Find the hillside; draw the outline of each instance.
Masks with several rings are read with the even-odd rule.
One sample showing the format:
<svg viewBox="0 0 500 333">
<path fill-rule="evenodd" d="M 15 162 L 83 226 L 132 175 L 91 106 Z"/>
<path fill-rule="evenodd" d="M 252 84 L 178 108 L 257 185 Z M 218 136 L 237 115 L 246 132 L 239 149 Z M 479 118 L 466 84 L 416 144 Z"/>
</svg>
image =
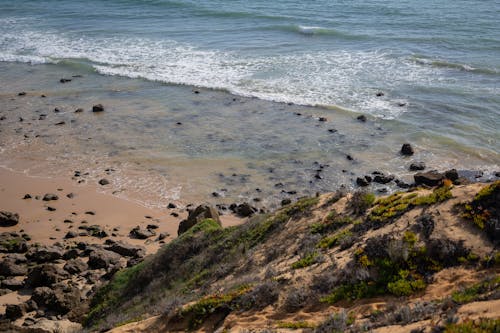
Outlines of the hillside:
<svg viewBox="0 0 500 333">
<path fill-rule="evenodd" d="M 304 198 L 272 214 L 256 216 L 243 225 L 223 229 L 214 219 L 204 219 L 142 263 L 117 273 L 109 284 L 98 290 L 92 301 L 85 322 L 88 331 L 115 329 L 111 332 L 146 332 L 195 330 L 203 332 L 256 331 L 284 331 L 293 330 L 327 332 L 337 331 L 416 332 L 436 330 L 454 332 L 462 328 L 484 327 L 487 331 L 500 326 L 500 255 L 498 251 L 500 182 L 488 184 L 454 185 L 446 180 L 443 186 L 432 189 L 418 189 L 376 199 L 373 195 L 361 192 L 352 194 L 335 193 L 313 198 Z"/>
</svg>

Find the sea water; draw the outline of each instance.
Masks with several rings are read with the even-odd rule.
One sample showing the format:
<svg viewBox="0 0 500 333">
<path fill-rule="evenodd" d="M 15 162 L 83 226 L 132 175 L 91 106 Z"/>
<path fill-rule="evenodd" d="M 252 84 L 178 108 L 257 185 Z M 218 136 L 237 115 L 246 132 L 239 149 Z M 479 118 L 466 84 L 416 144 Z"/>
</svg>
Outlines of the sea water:
<svg viewBox="0 0 500 333">
<path fill-rule="evenodd" d="M 137 159 L 165 177 L 169 189 L 203 188 L 204 195 L 221 188 L 216 182 L 233 174 L 251 175 L 260 181 L 247 181 L 249 189 L 268 183 L 284 183 L 307 192 L 332 189 L 339 185 L 353 186 L 355 175 L 379 168 L 405 176 L 409 162 L 396 155 L 401 143 L 412 142 L 420 153 L 416 157 L 436 168 L 452 166 L 495 172 L 499 166 L 500 114 L 500 1 L 197 1 L 117 1 L 0 1 L 0 51 L 2 91 L 7 92 L 29 86 L 25 67 L 14 67 L 13 61 L 42 66 L 35 76 L 40 82 L 49 71 L 62 75 L 85 74 L 79 93 L 76 81 L 60 95 L 86 105 L 99 98 L 121 106 L 111 119 L 100 119 L 104 138 L 100 141 L 103 151 L 125 161 Z M 210 165 L 206 172 L 198 165 L 192 173 L 204 175 L 197 180 L 184 175 L 193 160 Z M 321 179 L 315 177 L 317 166 L 311 162 L 329 165 Z M 368 116 L 368 124 L 358 124 L 355 119 L 360 113 Z M 128 93 L 117 98 L 116 90 L 123 85 Z M 140 80 L 122 84 L 121 76 Z M 75 142 L 73 151 L 82 153 L 84 149 Z M 355 162 L 345 162 L 345 155 L 354 155 Z M 118 141 L 134 151 L 125 153 Z M 316 121 L 321 115 L 329 120 L 324 124 Z M 207 88 L 195 97 L 192 90 Z M 98 78 L 107 75 L 106 87 Z M 248 195 L 238 191 L 232 197 Z M 172 126 L 180 121 L 185 128 Z"/>
</svg>

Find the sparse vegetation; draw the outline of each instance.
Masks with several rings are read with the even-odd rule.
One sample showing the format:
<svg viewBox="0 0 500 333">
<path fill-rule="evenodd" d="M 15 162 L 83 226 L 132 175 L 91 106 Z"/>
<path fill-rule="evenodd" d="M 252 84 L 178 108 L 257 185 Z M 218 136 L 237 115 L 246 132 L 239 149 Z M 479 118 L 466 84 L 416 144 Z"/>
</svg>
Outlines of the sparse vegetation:
<svg viewBox="0 0 500 333">
<path fill-rule="evenodd" d="M 482 318 L 478 320 L 467 320 L 461 323 L 456 323 L 447 325 L 444 331 L 446 333 L 492 333 L 500 332 L 500 318 L 493 319 L 487 318 Z"/>
<path fill-rule="evenodd" d="M 498 203 L 500 200 L 500 181 L 497 181 L 485 187 L 477 193 L 472 201 L 463 205 L 463 217 L 471 221 L 478 228 L 483 231 L 494 241 L 498 241 L 500 234 L 497 229 L 497 225 L 500 218 L 500 209 Z"/>
<path fill-rule="evenodd" d="M 316 263 L 319 256 L 319 253 L 314 251 L 314 252 L 309 253 L 305 256 L 299 260 L 293 263 L 292 266 L 293 269 L 298 269 L 313 265 L 314 264 Z"/>
<path fill-rule="evenodd" d="M 365 213 L 369 208 L 371 208 L 376 199 L 374 194 L 362 191 L 359 191 L 354 193 L 351 199 L 348 204 L 349 208 L 352 210 L 355 215 L 361 215 Z"/>
<path fill-rule="evenodd" d="M 315 325 L 309 322 L 305 321 L 298 321 L 294 322 L 279 322 L 277 325 L 278 328 L 297 329 L 311 328 L 315 328 Z"/>
<path fill-rule="evenodd" d="M 333 246 L 340 245 L 340 243 L 348 238 L 353 236 L 353 233 L 349 230 L 343 230 L 331 236 L 326 237 L 322 239 L 321 239 L 317 246 L 320 248 L 332 248 Z"/>
<path fill-rule="evenodd" d="M 468 288 L 459 291 L 455 291 L 451 296 L 453 301 L 457 303 L 462 304 L 469 303 L 480 299 L 487 293 L 494 291 L 500 290 L 500 275 L 492 278 L 487 279 Z"/>
<path fill-rule="evenodd" d="M 334 209 L 326 216 L 325 220 L 321 222 L 315 223 L 311 226 L 311 233 L 324 234 L 329 233 L 337 230 L 342 227 L 347 225 L 353 223 L 353 221 L 350 217 L 346 216 L 342 216 L 338 214 Z"/>
<path fill-rule="evenodd" d="M 217 311 L 223 310 L 223 308 L 232 306 L 236 299 L 251 290 L 251 286 L 245 285 L 232 292 L 227 294 L 218 294 L 206 296 L 195 303 L 181 310 L 179 315 L 184 318 L 188 318 L 189 326 L 190 329 L 194 329 L 200 326 L 207 317 Z"/>
</svg>

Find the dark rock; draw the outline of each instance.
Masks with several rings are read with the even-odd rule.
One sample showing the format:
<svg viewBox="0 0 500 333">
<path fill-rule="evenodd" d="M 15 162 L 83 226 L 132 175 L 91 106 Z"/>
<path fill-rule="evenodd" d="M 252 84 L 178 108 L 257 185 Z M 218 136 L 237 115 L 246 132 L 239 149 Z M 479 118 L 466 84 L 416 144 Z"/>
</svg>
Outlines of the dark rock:
<svg viewBox="0 0 500 333">
<path fill-rule="evenodd" d="M 14 291 L 22 289 L 24 286 L 24 282 L 25 281 L 12 278 L 10 279 L 6 279 L 1 282 L 1 287 L 4 288 L 11 290 L 15 290 Z"/>
<path fill-rule="evenodd" d="M 357 177 L 356 182 L 357 185 L 363 187 L 365 187 L 369 185 L 371 183 L 364 177 Z"/>
<path fill-rule="evenodd" d="M 0 253 L 23 253 L 28 250 L 28 246 L 26 240 L 15 233 L 9 233 L 5 232 L 0 234 Z"/>
<path fill-rule="evenodd" d="M 175 212 L 172 212 L 170 215 L 174 217 L 179 217 L 179 214 Z"/>
<path fill-rule="evenodd" d="M 33 247 L 27 252 L 26 256 L 30 261 L 34 261 L 40 263 L 51 262 L 62 258 L 63 254 L 62 249 L 58 247 L 52 246 L 43 246 L 41 247 Z"/>
<path fill-rule="evenodd" d="M 258 210 L 254 207 L 247 203 L 243 203 L 238 205 L 237 205 L 233 211 L 237 216 L 242 217 L 247 217 L 251 216 L 257 212 Z"/>
<path fill-rule="evenodd" d="M 174 209 L 178 207 L 173 203 L 169 203 L 167 207 L 169 209 Z"/>
<path fill-rule="evenodd" d="M 145 253 L 145 248 L 141 246 L 138 246 L 125 243 L 121 242 L 116 242 L 111 245 L 105 248 L 108 250 L 114 252 L 123 256 L 134 257 L 144 257 Z M 162 234 L 161 233 L 159 238 L 164 239 L 166 237 Z M 165 237 L 162 238 L 161 237 L 162 235 Z"/>
<path fill-rule="evenodd" d="M 27 269 L 25 265 L 21 265 L 17 264 L 14 260 L 10 259 L 5 259 L 1 261 L 0 262 L 0 276 L 21 276 L 26 275 L 27 271 Z"/>
<path fill-rule="evenodd" d="M 62 78 L 58 81 L 61 83 L 64 83 L 71 82 L 71 79 Z"/>
<path fill-rule="evenodd" d="M 57 195 L 56 194 L 48 193 L 46 194 L 45 194 L 42 200 L 45 201 L 57 200 L 59 199 Z"/>
<path fill-rule="evenodd" d="M 64 260 L 68 260 L 76 258 L 79 256 L 79 253 L 77 249 L 69 249 L 63 254 L 63 258 Z"/>
<path fill-rule="evenodd" d="M 325 117 L 320 117 L 317 119 L 321 122 L 326 122 L 327 120 L 327 118 Z"/>
<path fill-rule="evenodd" d="M 459 177 L 459 175 L 456 169 L 450 169 L 444 173 L 444 177 L 452 181 L 456 181 Z"/>
<path fill-rule="evenodd" d="M 27 263 L 27 259 L 25 255 L 24 254 L 16 253 L 8 253 L 4 258 L 4 260 L 12 260 L 17 264 L 22 264 Z"/>
<path fill-rule="evenodd" d="M 104 238 L 108 236 L 107 232 L 105 230 L 101 229 L 101 226 L 97 225 L 91 225 L 89 226 L 85 225 L 81 225 L 77 228 L 79 229 L 88 231 L 87 232 L 87 234 L 93 237 L 102 238 Z"/>
<path fill-rule="evenodd" d="M 212 219 L 220 225 L 221 224 L 218 212 L 214 207 L 204 205 L 200 205 L 193 210 L 189 212 L 187 219 L 181 221 L 178 228 L 178 236 L 185 232 L 196 224 L 206 219 Z"/>
<path fill-rule="evenodd" d="M 40 307 L 46 308 L 50 312 L 57 314 L 64 315 L 73 310 L 74 311 L 82 306 L 81 302 L 81 294 L 78 287 L 67 284 L 59 284 L 51 288 L 47 287 L 39 287 L 34 290 L 31 299 Z"/>
<path fill-rule="evenodd" d="M 385 95 L 384 94 L 383 92 L 377 92 L 376 95 L 377 97 L 381 97 Z"/>
<path fill-rule="evenodd" d="M 414 154 L 414 150 L 410 143 L 405 143 L 404 145 L 403 143 L 401 150 L 401 154 L 406 156 L 410 156 Z"/>
<path fill-rule="evenodd" d="M 25 194 L 23 198 L 23 199 L 27 200 L 25 199 L 30 199 L 33 197 L 29 194 Z"/>
<path fill-rule="evenodd" d="M 285 200 L 284 198 L 281 202 L 281 205 L 284 206 L 291 204 L 292 200 L 291 202 L 291 199 L 287 198 Z"/>
<path fill-rule="evenodd" d="M 221 195 L 217 192 L 212 192 L 212 196 L 214 197 L 218 197 Z"/>
<path fill-rule="evenodd" d="M 54 124 L 57 125 L 65 125 L 65 121 L 61 121 L 57 123 Z"/>
<path fill-rule="evenodd" d="M 77 233 L 73 231 L 68 231 L 64 237 L 64 239 L 70 239 L 75 238 L 77 237 Z"/>
<path fill-rule="evenodd" d="M 351 161 L 355 159 L 350 155 L 346 155 L 347 160 Z"/>
<path fill-rule="evenodd" d="M 367 121 L 367 117 L 365 115 L 361 115 L 356 118 L 356 119 L 362 122 L 366 122 Z"/>
<path fill-rule="evenodd" d="M 17 213 L 13 213 L 5 211 L 0 211 L 0 227 L 9 227 L 17 225 L 19 222 L 19 216 Z"/>
<path fill-rule="evenodd" d="M 93 106 L 92 111 L 95 112 L 103 112 L 104 110 L 104 108 L 102 104 L 97 104 Z"/>
<path fill-rule="evenodd" d="M 108 183 L 110 182 L 106 179 L 100 179 L 98 183 L 103 186 L 106 185 L 110 184 Z"/>
<path fill-rule="evenodd" d="M 157 229 L 160 227 L 158 225 L 150 224 L 148 224 L 146 228 L 149 229 L 154 229 L 152 230 Z"/>
<path fill-rule="evenodd" d="M 22 317 L 25 313 L 25 309 L 23 305 L 24 304 L 9 304 L 6 306 L 5 313 L 5 317 L 10 320 L 13 321 Z"/>
<path fill-rule="evenodd" d="M 401 180 L 397 179 L 395 181 L 396 185 L 400 188 L 407 189 L 411 187 L 411 185 Z"/>
<path fill-rule="evenodd" d="M 158 240 L 161 241 L 165 239 L 165 238 L 169 236 L 169 234 L 167 233 L 160 233 L 158 237 Z"/>
<path fill-rule="evenodd" d="M 92 216 L 97 214 L 93 211 L 86 211 L 85 214 L 88 215 L 92 215 Z"/>
<path fill-rule="evenodd" d="M 87 270 L 88 269 L 88 265 L 82 260 L 77 258 L 78 259 L 72 259 L 67 261 L 63 268 L 64 268 L 64 270 L 71 274 L 78 274 L 83 272 Z"/>
<path fill-rule="evenodd" d="M 396 178 L 392 175 L 385 175 L 381 174 L 383 175 L 377 175 L 373 178 L 373 182 L 375 182 L 381 184 L 386 184 L 394 180 Z"/>
<path fill-rule="evenodd" d="M 120 259 L 120 257 L 117 253 L 110 251 L 102 249 L 96 249 L 90 253 L 88 262 L 88 266 L 92 269 L 98 269 L 102 268 L 107 269 L 110 265 L 114 265 L 118 263 Z"/>
<path fill-rule="evenodd" d="M 19 91 L 18 96 L 25 96 L 26 94 L 26 92 L 20 92 Z"/>
<path fill-rule="evenodd" d="M 433 231 L 435 226 L 435 223 L 433 218 L 431 214 L 423 213 L 417 220 L 417 225 L 426 239 L 430 239 L 429 238 Z"/>
<path fill-rule="evenodd" d="M 54 107 L 54 111 L 55 113 L 59 113 L 62 111 L 60 109 L 56 107 L 55 109 Z"/>
<path fill-rule="evenodd" d="M 82 108 L 79 108 L 75 110 L 74 113 L 80 113 L 84 111 Z"/>
<path fill-rule="evenodd" d="M 66 279 L 69 278 L 68 273 L 61 268 L 55 264 L 42 264 L 34 267 L 29 270 L 26 281 L 26 285 L 33 288 L 35 287 L 46 286 L 50 287 L 54 284 Z"/>
<path fill-rule="evenodd" d="M 46 209 L 49 211 L 56 211 L 56 208 L 49 206 L 48 205 Z"/>
<path fill-rule="evenodd" d="M 157 234 L 152 230 L 148 229 L 144 229 L 138 226 L 131 230 L 129 235 L 130 235 L 131 238 L 142 239 L 146 239 L 150 237 L 154 236 Z"/>
<path fill-rule="evenodd" d="M 65 196 L 70 199 L 74 198 L 75 194 L 74 196 L 74 193 L 69 193 Z"/>
<path fill-rule="evenodd" d="M 425 169 L 426 167 L 425 163 L 420 161 L 418 162 L 414 162 L 410 164 L 409 169 L 411 171 L 420 171 Z"/>
<path fill-rule="evenodd" d="M 416 185 L 439 186 L 444 178 L 444 175 L 436 171 L 429 171 L 427 172 L 420 172 L 414 175 L 414 178 Z"/>
</svg>

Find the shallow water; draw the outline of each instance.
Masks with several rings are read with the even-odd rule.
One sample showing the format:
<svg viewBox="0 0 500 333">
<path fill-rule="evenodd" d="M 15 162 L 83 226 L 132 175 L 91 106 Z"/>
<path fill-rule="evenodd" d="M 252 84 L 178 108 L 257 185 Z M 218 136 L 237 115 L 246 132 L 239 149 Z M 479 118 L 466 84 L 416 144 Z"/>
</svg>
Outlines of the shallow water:
<svg viewBox="0 0 500 333">
<path fill-rule="evenodd" d="M 356 120 L 357 114 L 342 110 L 293 105 L 237 96 L 221 91 L 157 83 L 144 80 L 105 76 L 66 64 L 33 66 L 13 63 L 0 63 L 0 101 L 3 105 L 0 114 L 7 118 L 0 122 L 0 164 L 15 169 L 25 169 L 29 174 L 51 176 L 73 176 L 74 171 L 81 171 L 86 182 L 96 183 L 103 176 L 112 182 L 103 191 L 139 201 L 149 206 L 164 207 L 169 201 L 228 203 L 261 199 L 255 205 L 270 208 L 277 205 L 281 199 L 335 190 L 342 185 L 353 189 L 355 177 L 377 170 L 395 174 L 402 179 L 411 180 L 411 174 L 407 169 L 411 161 L 422 160 L 431 168 L 481 169 L 487 171 L 498 171 L 499 155 L 487 149 L 472 149 L 439 135 L 431 136 L 409 122 L 371 117 L 364 123 Z M 398 153 L 401 146 L 408 139 L 416 148 L 416 155 L 406 159 Z M 103 103 L 106 112 L 97 114 L 90 111 L 95 103 Z M 71 78 L 71 82 L 60 84 L 59 78 Z M 19 91 L 27 91 L 27 96 L 16 96 Z M 320 122 L 318 117 L 327 117 L 327 122 Z M 82 113 L 73 113 L 78 108 L 84 108 Z M 211 192 L 217 192 L 219 196 L 214 198 Z M 355 159 L 347 160 L 349 154 Z M 65 125 L 54 125 L 62 121 Z"/>
</svg>

